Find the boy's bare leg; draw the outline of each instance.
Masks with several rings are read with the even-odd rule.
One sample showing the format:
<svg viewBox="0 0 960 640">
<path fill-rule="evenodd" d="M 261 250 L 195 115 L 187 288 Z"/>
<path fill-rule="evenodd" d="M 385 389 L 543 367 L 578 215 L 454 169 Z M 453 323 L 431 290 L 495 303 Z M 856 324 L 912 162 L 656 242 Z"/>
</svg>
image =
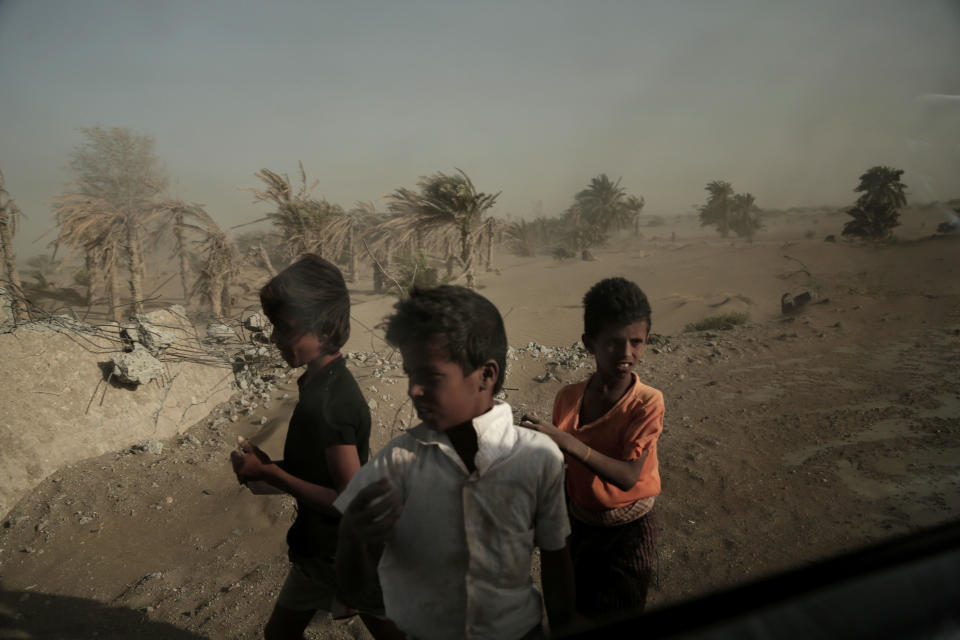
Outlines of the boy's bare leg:
<svg viewBox="0 0 960 640">
<path fill-rule="evenodd" d="M 284 607 L 280 603 L 276 604 L 264 630 L 264 640 L 301 640 L 305 630 L 310 623 L 316 612 L 315 610 L 297 610 Z"/>
</svg>

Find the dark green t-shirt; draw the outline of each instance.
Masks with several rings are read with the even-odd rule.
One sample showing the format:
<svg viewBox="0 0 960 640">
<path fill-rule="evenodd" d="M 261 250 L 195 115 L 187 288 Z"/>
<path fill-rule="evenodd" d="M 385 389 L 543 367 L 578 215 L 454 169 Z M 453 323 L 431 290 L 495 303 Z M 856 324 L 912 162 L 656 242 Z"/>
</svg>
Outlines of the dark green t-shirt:
<svg viewBox="0 0 960 640">
<path fill-rule="evenodd" d="M 371 423 L 369 408 L 356 381 L 347 368 L 344 359 L 339 356 L 304 382 L 304 375 L 297 381 L 300 388 L 299 399 L 291 418 L 284 446 L 283 468 L 292 475 L 308 482 L 336 489 L 326 462 L 325 452 L 330 446 L 346 444 L 356 446 L 360 463 L 365 464 L 369 456 L 369 442 Z M 287 542 L 292 552 L 304 556 L 334 555 L 336 548 L 338 517 L 314 510 L 297 500 L 297 517 L 287 533 Z"/>
</svg>

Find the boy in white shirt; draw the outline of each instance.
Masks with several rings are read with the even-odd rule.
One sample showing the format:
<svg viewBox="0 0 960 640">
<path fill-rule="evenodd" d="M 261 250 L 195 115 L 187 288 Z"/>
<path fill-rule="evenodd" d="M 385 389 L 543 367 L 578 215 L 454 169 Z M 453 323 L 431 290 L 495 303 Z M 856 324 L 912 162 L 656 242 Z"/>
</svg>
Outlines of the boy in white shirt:
<svg viewBox="0 0 960 640">
<path fill-rule="evenodd" d="M 387 341 L 401 350 L 409 395 L 422 422 L 389 443 L 360 469 L 333 505 L 343 512 L 337 558 L 338 581 L 347 604 L 361 605 L 373 571 L 378 571 L 387 615 L 404 633 L 417 638 L 542 638 L 543 605 L 529 573 L 534 546 L 541 548 L 542 578 L 547 615 L 554 630 L 571 621 L 574 612 L 572 567 L 565 542 L 570 529 L 565 508 L 563 456 L 548 436 L 514 426 L 509 404 L 493 400 L 503 383 L 507 343 L 502 319 L 495 306 L 482 296 L 464 287 L 443 286 L 430 289 L 415 289 L 387 321 Z"/>
</svg>

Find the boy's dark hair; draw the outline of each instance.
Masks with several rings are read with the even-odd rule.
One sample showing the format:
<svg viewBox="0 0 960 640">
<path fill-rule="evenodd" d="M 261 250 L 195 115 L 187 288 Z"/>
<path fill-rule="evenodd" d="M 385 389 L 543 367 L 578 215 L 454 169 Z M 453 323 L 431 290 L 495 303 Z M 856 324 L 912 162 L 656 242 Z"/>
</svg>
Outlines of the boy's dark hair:
<svg viewBox="0 0 960 640">
<path fill-rule="evenodd" d="M 622 327 L 640 321 L 646 321 L 648 330 L 651 326 L 651 307 L 645 294 L 636 284 L 621 277 L 603 279 L 594 285 L 583 297 L 584 311 L 584 334 L 590 336 L 595 336 L 606 326 Z"/>
<path fill-rule="evenodd" d="M 282 316 L 297 324 L 300 329 L 312 331 L 317 336 L 326 336 L 325 351 L 333 353 L 339 350 L 346 342 L 350 334 L 350 307 L 349 294 L 342 274 L 336 266 L 315 254 L 306 254 L 269 281 L 260 291 L 261 306 L 266 315 L 275 325 Z"/>
<path fill-rule="evenodd" d="M 386 339 L 389 344 L 398 347 L 414 342 L 425 342 L 435 338 L 443 338 L 449 359 L 460 365 L 465 375 L 474 371 L 488 360 L 493 359 L 499 364 L 499 375 L 494 387 L 494 393 L 500 392 L 505 376 L 507 341 L 503 320 L 497 308 L 487 299 L 474 291 L 460 286 L 443 285 L 432 288 L 413 287 L 408 298 L 395 303 L 395 313 L 386 320 Z"/>
</svg>

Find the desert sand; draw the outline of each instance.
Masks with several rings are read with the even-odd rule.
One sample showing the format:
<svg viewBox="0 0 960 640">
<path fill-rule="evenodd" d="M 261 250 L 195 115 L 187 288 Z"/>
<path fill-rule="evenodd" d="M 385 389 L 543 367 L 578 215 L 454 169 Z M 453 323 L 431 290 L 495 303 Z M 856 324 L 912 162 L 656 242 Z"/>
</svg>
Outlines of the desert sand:
<svg viewBox="0 0 960 640">
<path fill-rule="evenodd" d="M 659 576 L 649 605 L 656 608 L 960 518 L 960 237 L 932 237 L 939 213 L 905 211 L 897 242 L 881 246 L 823 242 L 826 234 L 840 234 L 842 215 L 816 212 L 771 217 L 754 243 L 719 238 L 689 218 L 644 231 L 644 238 L 618 237 L 590 261 L 497 255 L 498 272 L 481 274 L 480 290 L 502 309 L 515 358 L 509 361 L 506 400 L 518 411 L 548 413 L 560 385 L 585 378 L 591 370 L 590 358 L 569 357 L 581 333 L 580 299 L 589 286 L 603 277 L 622 275 L 639 283 L 651 299 L 655 334 L 637 371 L 646 383 L 663 390 L 668 408 L 659 449 L 663 491 L 657 503 L 660 527 Z M 229 400 L 178 435 L 165 439 L 161 454 L 117 450 L 74 462 L 41 479 L 2 519 L 0 543 L 0 638 L 258 638 L 287 569 L 284 535 L 292 516 L 292 500 L 281 496 L 256 496 L 236 484 L 227 457 L 238 435 L 252 439 L 272 455 L 279 455 L 296 394 L 296 372 L 284 371 L 268 401 L 248 414 Z M 352 286 L 354 329 L 345 351 L 357 355 L 348 361 L 374 411 L 374 450 L 411 423 L 400 364 L 376 328 L 393 303 L 391 296 L 373 294 L 371 282 L 362 278 Z M 367 637 L 359 621 L 331 621 L 318 616 L 307 633 L 314 638 Z M 686 325 L 707 316 L 735 311 L 749 314 L 748 323 L 729 330 L 683 332 Z M 797 316 L 781 315 L 782 293 L 812 292 L 813 302 Z M 256 306 L 248 294 L 241 303 Z"/>
</svg>

